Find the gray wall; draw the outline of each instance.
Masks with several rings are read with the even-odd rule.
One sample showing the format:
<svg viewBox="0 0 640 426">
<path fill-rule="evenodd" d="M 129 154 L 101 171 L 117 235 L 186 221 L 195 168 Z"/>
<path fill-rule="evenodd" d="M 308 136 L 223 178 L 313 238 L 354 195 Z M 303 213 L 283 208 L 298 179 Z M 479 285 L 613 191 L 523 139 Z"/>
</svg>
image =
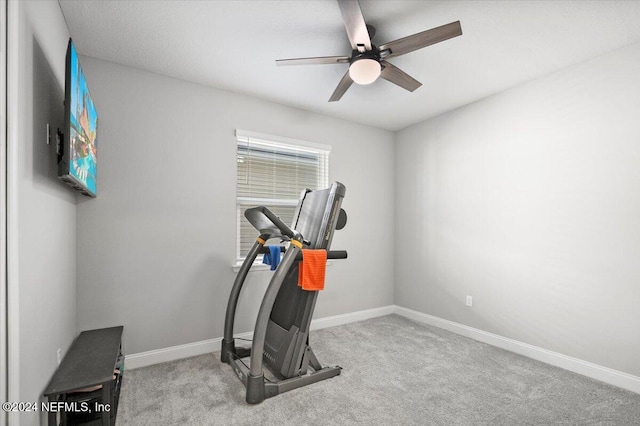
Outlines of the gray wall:
<svg viewBox="0 0 640 426">
<path fill-rule="evenodd" d="M 63 116 L 65 57 L 69 34 L 57 2 L 19 2 L 19 99 L 16 107 L 19 115 L 18 136 L 17 193 L 18 223 L 18 253 L 12 255 L 18 258 L 19 326 L 19 392 L 21 401 L 38 401 L 57 366 L 56 352 L 59 347 L 65 353 L 76 334 L 76 194 L 57 179 L 55 148 L 46 144 L 46 123 L 50 122 L 54 129 L 62 126 Z M 20 422 L 24 425 L 38 424 L 38 413 L 24 413 Z"/>
<path fill-rule="evenodd" d="M 396 139 L 396 217 L 398 225 L 396 247 L 411 234 L 415 245 L 411 250 L 397 250 L 395 304 L 639 376 L 640 368 L 640 186 L 640 47 L 638 43 L 400 131 Z M 465 295 L 473 295 L 474 307 L 465 308 Z"/>
<path fill-rule="evenodd" d="M 81 60 L 99 116 L 98 169 L 98 198 L 78 203 L 77 226 L 78 325 L 83 329 L 123 324 L 125 352 L 129 354 L 221 337 L 228 294 L 236 274 L 232 271 L 236 250 L 235 172 L 236 128 L 333 145 L 330 161 L 330 179 L 342 181 L 348 189 L 343 205 L 350 217 L 347 227 L 336 234 L 332 247 L 349 250 L 349 259 L 329 265 L 326 290 L 320 294 L 315 317 L 323 317 L 393 304 L 393 295 L 393 235 L 393 208 L 394 150 L 392 133 L 225 91 L 210 88 L 83 56 Z M 258 306 L 272 272 L 251 272 L 238 311 L 237 333 L 252 330 Z M 384 243 L 387 251 L 373 250 Z"/>
</svg>

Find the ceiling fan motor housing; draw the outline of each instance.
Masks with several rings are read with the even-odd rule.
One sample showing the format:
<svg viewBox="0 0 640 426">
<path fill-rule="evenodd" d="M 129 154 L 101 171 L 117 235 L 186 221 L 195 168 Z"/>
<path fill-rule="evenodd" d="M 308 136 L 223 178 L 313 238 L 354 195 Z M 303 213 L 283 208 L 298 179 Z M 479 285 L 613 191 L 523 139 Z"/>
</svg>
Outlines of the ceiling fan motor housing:
<svg viewBox="0 0 640 426">
<path fill-rule="evenodd" d="M 372 59 L 378 62 L 381 60 L 380 51 L 378 47 L 372 44 L 372 49 L 368 51 L 362 52 L 357 51 L 359 50 L 353 50 L 349 63 L 352 64 L 356 61 L 362 59 Z"/>
</svg>

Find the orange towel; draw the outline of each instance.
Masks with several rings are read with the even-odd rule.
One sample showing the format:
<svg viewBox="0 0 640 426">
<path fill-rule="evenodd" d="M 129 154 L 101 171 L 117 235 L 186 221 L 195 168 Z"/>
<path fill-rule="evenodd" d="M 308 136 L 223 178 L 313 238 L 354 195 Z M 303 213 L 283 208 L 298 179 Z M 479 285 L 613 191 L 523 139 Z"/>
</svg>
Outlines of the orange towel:
<svg viewBox="0 0 640 426">
<path fill-rule="evenodd" d="M 324 289 L 325 275 L 326 269 L 327 253 L 325 249 L 314 250 L 302 249 L 302 260 L 299 264 L 299 277 L 298 286 L 307 291 L 318 291 Z"/>
</svg>

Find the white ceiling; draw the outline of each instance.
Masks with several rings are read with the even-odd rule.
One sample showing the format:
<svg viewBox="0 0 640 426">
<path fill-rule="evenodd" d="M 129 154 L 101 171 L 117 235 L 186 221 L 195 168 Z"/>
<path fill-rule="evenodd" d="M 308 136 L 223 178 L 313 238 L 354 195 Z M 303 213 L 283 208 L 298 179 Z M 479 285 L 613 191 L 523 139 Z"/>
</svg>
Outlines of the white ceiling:
<svg viewBox="0 0 640 426">
<path fill-rule="evenodd" d="M 461 20 L 462 36 L 389 60 L 424 85 L 412 93 L 381 79 L 368 86 L 353 85 L 339 102 L 327 102 L 347 68 L 347 64 L 276 67 L 275 59 L 315 56 L 350 55 L 350 47 L 337 3 L 329 0 L 299 1 L 115 1 L 111 0 L 93 1 L 59 0 L 77 50 L 82 54 L 161 74 L 253 96 L 304 109 L 390 130 L 397 130 L 570 65 L 578 63 L 623 46 L 640 41 L 640 1 L 434 1 L 360 0 L 365 21 L 376 26 L 377 33 L 373 41 L 377 45 L 457 20 Z"/>
</svg>

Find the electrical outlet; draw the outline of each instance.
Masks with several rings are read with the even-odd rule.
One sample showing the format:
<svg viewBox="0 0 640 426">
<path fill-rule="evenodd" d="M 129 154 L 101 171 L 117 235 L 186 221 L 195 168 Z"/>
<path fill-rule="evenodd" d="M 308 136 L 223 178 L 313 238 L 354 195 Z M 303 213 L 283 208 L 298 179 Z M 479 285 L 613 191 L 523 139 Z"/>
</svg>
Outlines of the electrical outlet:
<svg viewBox="0 0 640 426">
<path fill-rule="evenodd" d="M 58 365 L 60 365 L 62 358 L 61 348 L 58 348 L 57 351 L 57 361 Z"/>
<path fill-rule="evenodd" d="M 472 296 L 468 295 L 466 297 L 466 306 L 471 307 L 472 307 L 473 303 L 473 301 Z"/>
</svg>

